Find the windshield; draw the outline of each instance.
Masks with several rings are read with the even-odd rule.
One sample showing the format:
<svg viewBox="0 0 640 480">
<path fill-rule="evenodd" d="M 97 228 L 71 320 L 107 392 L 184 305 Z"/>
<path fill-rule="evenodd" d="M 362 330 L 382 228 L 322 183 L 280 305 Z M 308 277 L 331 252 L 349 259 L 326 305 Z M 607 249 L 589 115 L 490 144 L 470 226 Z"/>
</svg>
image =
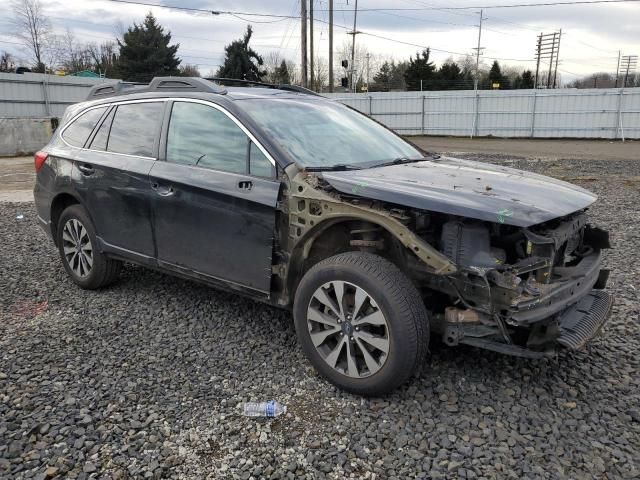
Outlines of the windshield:
<svg viewBox="0 0 640 480">
<path fill-rule="evenodd" d="M 399 158 L 408 159 L 418 159 L 423 157 L 422 153 L 393 133 L 365 116 L 340 104 L 327 101 L 301 101 L 293 99 L 254 99 L 243 100 L 242 105 L 260 127 L 264 130 L 296 161 L 302 166 L 315 168 L 341 165 L 359 168 L 392 161 Z"/>
</svg>

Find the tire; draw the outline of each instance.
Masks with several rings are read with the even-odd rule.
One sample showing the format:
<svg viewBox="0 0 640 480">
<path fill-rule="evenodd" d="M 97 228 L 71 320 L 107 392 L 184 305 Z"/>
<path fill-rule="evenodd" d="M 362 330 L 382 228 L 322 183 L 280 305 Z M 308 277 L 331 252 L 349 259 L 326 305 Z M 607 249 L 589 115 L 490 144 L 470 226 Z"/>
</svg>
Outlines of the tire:
<svg viewBox="0 0 640 480">
<path fill-rule="evenodd" d="M 321 376 L 340 388 L 353 393 L 368 396 L 382 395 L 391 391 L 407 381 L 424 361 L 429 343 L 429 318 L 423 301 L 413 283 L 391 262 L 373 254 L 358 252 L 347 252 L 326 259 L 313 266 L 303 277 L 297 289 L 294 302 L 294 319 L 298 340 L 305 354 Z"/>
<path fill-rule="evenodd" d="M 62 213 L 57 224 L 56 239 L 60 255 L 64 268 L 75 284 L 84 289 L 97 289 L 111 284 L 118 278 L 122 265 L 121 261 L 108 258 L 99 249 L 94 227 L 85 208 L 78 204 L 67 207 Z M 81 237 L 79 242 L 77 237 Z"/>
</svg>

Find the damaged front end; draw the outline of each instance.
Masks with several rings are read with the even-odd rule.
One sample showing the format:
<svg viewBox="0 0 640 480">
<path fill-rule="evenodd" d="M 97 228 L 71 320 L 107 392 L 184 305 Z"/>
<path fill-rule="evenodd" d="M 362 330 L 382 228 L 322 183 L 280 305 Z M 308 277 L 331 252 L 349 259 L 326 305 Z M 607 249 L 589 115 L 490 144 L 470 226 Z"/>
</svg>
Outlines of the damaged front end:
<svg viewBox="0 0 640 480">
<path fill-rule="evenodd" d="M 295 170 L 288 172 L 291 179 L 280 206 L 283 216 L 276 251 L 278 260 L 274 266 L 279 305 L 290 302 L 298 280 L 309 267 L 321 259 L 348 250 L 368 251 L 387 258 L 408 275 L 421 292 L 426 306 L 431 313 L 431 330 L 448 345 L 466 344 L 522 357 L 537 358 L 553 355 L 559 348 L 579 349 L 598 333 L 608 317 L 614 298 L 604 291 L 609 271 L 601 269 L 601 251 L 610 247 L 608 233 L 588 224 L 586 210 L 596 197 L 576 187 L 534 177 L 538 192 L 543 188 L 562 189 L 566 202 L 552 210 L 551 205 L 535 206 L 533 191 L 527 191 L 517 200 L 508 194 L 518 187 L 512 170 L 499 171 L 503 193 L 495 180 L 491 186 L 461 188 L 469 171 L 465 162 L 463 171 L 457 168 L 451 189 L 443 188 L 444 179 L 431 188 L 426 180 L 403 180 L 406 184 L 384 184 L 390 176 L 388 169 L 402 170 L 395 177 L 409 177 L 407 165 L 363 171 L 314 174 Z M 438 163 L 424 162 L 425 166 L 411 170 L 437 173 Z M 477 170 L 472 170 L 473 183 L 484 184 Z M 510 199 L 509 208 L 497 207 L 496 201 Z"/>
<path fill-rule="evenodd" d="M 587 223 L 587 214 L 583 211 L 530 227 L 523 227 L 456 218 L 450 218 L 441 225 L 439 240 L 442 252 L 456 264 L 458 271 L 445 276 L 423 275 L 422 279 L 427 287 L 457 299 L 455 304 L 434 315 L 433 329 L 440 334 L 447 345 L 467 344 L 509 354 L 532 358 L 550 356 L 560 347 L 579 349 L 598 333 L 608 317 L 613 300 L 612 296 L 602 290 L 606 284 L 609 271 L 601 269 L 601 250 L 610 247 L 608 233 Z"/>
</svg>

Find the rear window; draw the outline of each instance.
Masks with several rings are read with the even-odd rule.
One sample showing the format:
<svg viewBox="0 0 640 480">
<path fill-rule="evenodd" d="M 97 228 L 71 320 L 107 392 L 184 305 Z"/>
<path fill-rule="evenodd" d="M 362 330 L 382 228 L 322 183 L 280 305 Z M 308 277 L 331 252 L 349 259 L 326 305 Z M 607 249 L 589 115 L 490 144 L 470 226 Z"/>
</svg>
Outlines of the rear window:
<svg viewBox="0 0 640 480">
<path fill-rule="evenodd" d="M 149 157 L 153 157 L 155 140 L 159 133 L 160 125 L 162 120 L 164 104 L 160 102 L 150 102 L 119 105 L 114 116 L 107 145 L 107 151 L 117 153 Z"/>
<path fill-rule="evenodd" d="M 82 114 L 67 127 L 62 134 L 62 136 L 66 142 L 75 147 L 83 147 L 87 139 L 97 124 L 101 117 L 107 109 L 107 106 L 89 110 Z"/>
</svg>

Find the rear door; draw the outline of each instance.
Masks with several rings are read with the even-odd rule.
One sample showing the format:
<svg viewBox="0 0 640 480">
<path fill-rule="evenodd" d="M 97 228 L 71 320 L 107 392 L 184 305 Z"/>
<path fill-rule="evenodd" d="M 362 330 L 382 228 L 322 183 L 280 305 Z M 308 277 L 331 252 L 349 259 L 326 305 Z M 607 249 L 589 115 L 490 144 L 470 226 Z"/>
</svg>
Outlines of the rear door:
<svg viewBox="0 0 640 480">
<path fill-rule="evenodd" d="M 158 260 L 159 264 L 245 287 L 266 295 L 270 292 L 271 264 L 275 223 L 275 210 L 280 184 L 275 177 L 274 161 L 241 123 L 221 107 L 205 101 L 173 101 L 170 118 L 166 131 L 166 154 L 164 160 L 155 163 L 150 173 L 151 187 L 154 192 L 153 211 Z"/>
<path fill-rule="evenodd" d="M 150 201 L 151 192 L 148 175 L 157 156 L 160 130 L 165 105 L 164 101 L 134 101 L 113 106 L 89 140 L 87 147 L 76 160 L 73 175 L 76 187 L 90 213 L 103 249 L 146 263 L 153 264 L 155 260 L 155 252 L 151 222 Z"/>
</svg>

